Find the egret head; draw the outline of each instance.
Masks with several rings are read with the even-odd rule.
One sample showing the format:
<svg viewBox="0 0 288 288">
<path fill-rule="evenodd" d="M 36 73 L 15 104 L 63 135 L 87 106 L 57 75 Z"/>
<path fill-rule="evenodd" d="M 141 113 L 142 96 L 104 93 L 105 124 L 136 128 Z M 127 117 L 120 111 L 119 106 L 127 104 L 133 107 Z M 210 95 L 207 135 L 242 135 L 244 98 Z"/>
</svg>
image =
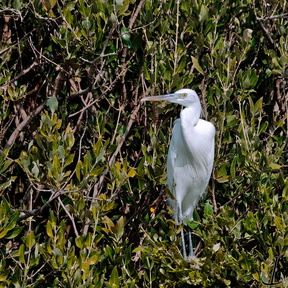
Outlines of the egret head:
<svg viewBox="0 0 288 288">
<path fill-rule="evenodd" d="M 186 107 L 192 107 L 190 106 L 200 105 L 200 101 L 198 96 L 196 92 L 193 90 L 184 88 L 179 90 L 174 93 L 165 95 L 154 96 L 146 97 L 141 99 L 141 102 L 148 101 L 167 101 L 173 103 L 179 104 Z"/>
</svg>

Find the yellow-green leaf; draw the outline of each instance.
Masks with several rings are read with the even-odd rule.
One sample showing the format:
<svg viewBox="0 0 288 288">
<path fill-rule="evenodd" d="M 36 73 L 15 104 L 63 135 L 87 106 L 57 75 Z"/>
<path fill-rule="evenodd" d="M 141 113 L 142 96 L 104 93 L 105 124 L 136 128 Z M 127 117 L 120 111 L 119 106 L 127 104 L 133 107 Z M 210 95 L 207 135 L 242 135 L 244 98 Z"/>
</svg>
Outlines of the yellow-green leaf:
<svg viewBox="0 0 288 288">
<path fill-rule="evenodd" d="M 24 235 L 23 239 L 25 243 L 28 248 L 32 248 L 35 244 L 36 243 L 35 239 L 35 235 L 33 231 L 31 232 L 25 236 Z"/>
<path fill-rule="evenodd" d="M 129 178 L 131 177 L 132 178 L 137 174 L 134 168 L 130 168 L 126 177 Z"/>
<path fill-rule="evenodd" d="M 197 71 L 201 73 L 202 75 L 204 72 L 200 65 L 199 64 L 198 58 L 197 60 L 195 57 L 191 56 L 193 64 Z"/>
<path fill-rule="evenodd" d="M 46 232 L 48 236 L 52 238 L 53 236 L 52 228 L 52 224 L 51 224 L 50 220 L 48 220 L 46 226 Z"/>
<path fill-rule="evenodd" d="M 226 175 L 222 177 L 216 179 L 218 183 L 224 183 L 229 181 L 230 180 L 230 176 L 228 175 Z"/>
<path fill-rule="evenodd" d="M 280 170 L 282 166 L 278 164 L 274 163 L 270 163 L 272 164 L 269 164 L 269 169 L 274 170 Z"/>
</svg>

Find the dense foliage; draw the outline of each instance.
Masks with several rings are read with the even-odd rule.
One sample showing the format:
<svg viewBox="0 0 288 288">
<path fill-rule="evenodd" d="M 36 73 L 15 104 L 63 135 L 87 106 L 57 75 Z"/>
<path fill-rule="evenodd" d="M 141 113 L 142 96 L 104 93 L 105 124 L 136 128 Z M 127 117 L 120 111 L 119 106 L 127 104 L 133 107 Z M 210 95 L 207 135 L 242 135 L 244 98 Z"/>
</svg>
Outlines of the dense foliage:
<svg viewBox="0 0 288 288">
<path fill-rule="evenodd" d="M 108 287 L 263 287 L 267 284 L 288 288 L 288 186 L 286 134 L 287 130 L 288 30 L 287 1 L 223 0 L 178 1 L 166 0 L 77 0 L 3 0 L 0 5 L 0 98 L 0 239 L 0 287 Z M 140 99 L 144 96 L 173 92 L 183 87 L 195 89 L 200 96 L 203 107 L 203 117 L 214 123 L 217 129 L 215 165 L 208 191 L 195 212 L 195 221 L 191 222 L 198 258 L 186 263 L 181 256 L 178 228 L 171 218 L 171 209 L 166 205 L 165 163 L 173 120 L 178 116 L 181 108 L 167 103 L 140 105 Z"/>
</svg>

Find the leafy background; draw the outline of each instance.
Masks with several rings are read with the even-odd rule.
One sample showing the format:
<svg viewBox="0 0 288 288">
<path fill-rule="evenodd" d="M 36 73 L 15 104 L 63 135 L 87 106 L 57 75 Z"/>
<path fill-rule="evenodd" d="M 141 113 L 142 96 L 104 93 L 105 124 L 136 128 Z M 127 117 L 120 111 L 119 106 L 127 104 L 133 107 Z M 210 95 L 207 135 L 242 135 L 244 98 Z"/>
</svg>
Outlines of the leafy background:
<svg viewBox="0 0 288 288">
<path fill-rule="evenodd" d="M 1 58 L 0 91 L 0 194 L 0 287 L 108 287 L 264 287 L 268 284 L 275 287 L 288 287 L 288 215 L 287 148 L 286 144 L 287 118 L 288 38 L 287 1 L 222 0 L 207 1 L 91 0 L 66 1 L 46 0 L 3 0 L 0 5 Z M 171 218 L 171 212 L 166 203 L 165 164 L 171 128 L 181 109 L 172 104 L 140 105 L 140 99 L 145 96 L 172 92 L 184 87 L 195 89 L 200 96 L 203 107 L 203 117 L 214 123 L 217 129 L 215 165 L 208 191 L 195 212 L 195 221 L 189 224 L 193 229 L 197 258 L 187 262 L 181 257 L 178 228 Z"/>
</svg>

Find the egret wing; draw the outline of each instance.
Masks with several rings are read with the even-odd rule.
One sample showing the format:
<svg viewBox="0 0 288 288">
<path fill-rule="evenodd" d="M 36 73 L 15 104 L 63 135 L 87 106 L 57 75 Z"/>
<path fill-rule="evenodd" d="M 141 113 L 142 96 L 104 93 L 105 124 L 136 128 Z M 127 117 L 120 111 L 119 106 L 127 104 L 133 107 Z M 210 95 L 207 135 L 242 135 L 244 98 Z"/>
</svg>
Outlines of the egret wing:
<svg viewBox="0 0 288 288">
<path fill-rule="evenodd" d="M 168 199 L 169 204 L 171 207 L 174 213 L 175 220 L 176 222 L 177 214 L 177 206 L 175 190 L 175 180 L 174 173 L 175 161 L 178 153 L 177 149 L 177 135 L 179 138 L 180 128 L 181 130 L 180 123 L 180 119 L 176 119 L 173 126 L 172 135 L 169 147 L 167 162 L 167 185 L 169 189 L 171 194 L 173 195 L 174 199 Z"/>
</svg>

